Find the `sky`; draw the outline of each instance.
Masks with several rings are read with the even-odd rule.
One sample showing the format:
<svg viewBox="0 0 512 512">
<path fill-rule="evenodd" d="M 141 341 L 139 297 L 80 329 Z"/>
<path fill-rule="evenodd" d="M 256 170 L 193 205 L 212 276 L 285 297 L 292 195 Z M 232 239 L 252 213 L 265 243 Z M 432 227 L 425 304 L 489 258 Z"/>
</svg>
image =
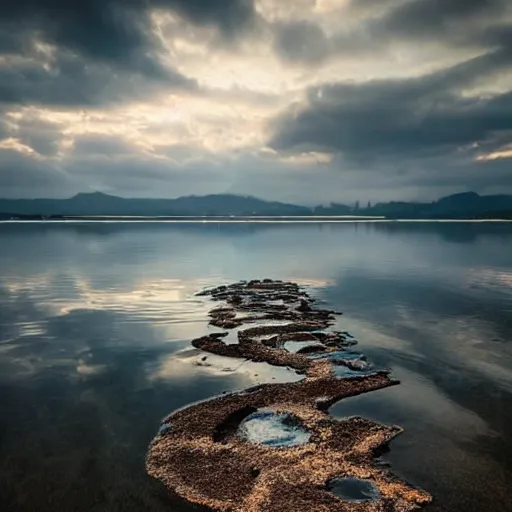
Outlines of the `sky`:
<svg viewBox="0 0 512 512">
<path fill-rule="evenodd" d="M 233 193 L 302 204 L 404 200 L 432 200 L 448 194 L 472 190 L 483 194 L 512 193 L 512 0 L 74 0 L 3 0 L 0 4 L 0 198 L 68 197 L 80 192 L 98 191 L 128 197 L 172 197 L 218 193 Z"/>
</svg>

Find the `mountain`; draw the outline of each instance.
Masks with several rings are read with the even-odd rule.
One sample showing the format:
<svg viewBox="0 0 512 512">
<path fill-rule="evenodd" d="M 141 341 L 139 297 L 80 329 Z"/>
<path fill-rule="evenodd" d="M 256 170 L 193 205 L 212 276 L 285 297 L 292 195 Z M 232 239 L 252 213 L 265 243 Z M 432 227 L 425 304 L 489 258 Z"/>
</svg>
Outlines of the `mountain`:
<svg viewBox="0 0 512 512">
<path fill-rule="evenodd" d="M 468 192 L 448 196 L 431 203 L 398 202 L 382 203 L 360 211 L 361 214 L 372 215 L 381 215 L 391 218 L 435 218 L 489 218 L 494 216 L 501 218 L 510 218 L 512 211 L 512 195 L 497 195 L 481 196 L 474 192 Z"/>
<path fill-rule="evenodd" d="M 214 216 L 248 216 L 252 215 L 261 216 L 290 216 L 311 215 L 311 209 L 305 207 L 276 202 L 270 202 L 255 198 L 225 194 L 221 195 L 191 196 L 174 199 L 128 199 L 96 192 L 94 193 L 81 193 L 69 199 L 20 199 L 14 200 L 0 199 L 0 213 L 13 215 L 66 216 Z"/>
<path fill-rule="evenodd" d="M 319 206 L 312 208 L 285 203 L 265 201 L 254 197 L 225 194 L 181 197 L 176 199 L 129 199 L 96 192 L 94 193 L 82 193 L 68 199 L 20 199 L 16 200 L 0 199 L 0 218 L 8 218 L 15 216 L 26 218 L 36 218 L 52 216 L 205 216 L 328 216 L 356 214 L 362 216 L 371 215 L 392 218 L 408 218 L 412 219 L 431 218 L 512 218 L 512 195 L 481 196 L 473 192 L 452 195 L 431 203 L 403 202 L 380 203 L 366 208 L 355 209 L 342 204 L 333 203 L 329 206 Z"/>
<path fill-rule="evenodd" d="M 434 209 L 437 215 L 444 215 L 469 216 L 487 214 L 495 212 L 507 211 L 512 211 L 512 196 L 506 195 L 480 196 L 472 191 L 467 193 L 457 194 L 446 197 L 434 203 Z"/>
</svg>

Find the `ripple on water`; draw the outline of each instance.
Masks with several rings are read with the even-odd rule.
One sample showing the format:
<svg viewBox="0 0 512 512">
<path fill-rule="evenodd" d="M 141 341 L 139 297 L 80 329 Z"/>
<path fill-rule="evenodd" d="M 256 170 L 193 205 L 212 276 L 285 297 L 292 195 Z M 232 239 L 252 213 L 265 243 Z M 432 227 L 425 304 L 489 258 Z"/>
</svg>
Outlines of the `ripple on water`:
<svg viewBox="0 0 512 512">
<path fill-rule="evenodd" d="M 278 413 L 270 409 L 262 409 L 246 417 L 239 427 L 239 435 L 249 441 L 273 447 L 290 447 L 305 444 L 309 442 L 311 435 L 305 428 L 297 417 L 286 413 Z"/>
<path fill-rule="evenodd" d="M 330 480 L 327 484 L 328 490 L 345 501 L 356 502 L 360 503 L 364 502 L 377 501 L 380 497 L 380 492 L 374 483 L 368 480 L 359 479 L 354 477 L 346 477 L 342 478 L 337 478 Z"/>
</svg>

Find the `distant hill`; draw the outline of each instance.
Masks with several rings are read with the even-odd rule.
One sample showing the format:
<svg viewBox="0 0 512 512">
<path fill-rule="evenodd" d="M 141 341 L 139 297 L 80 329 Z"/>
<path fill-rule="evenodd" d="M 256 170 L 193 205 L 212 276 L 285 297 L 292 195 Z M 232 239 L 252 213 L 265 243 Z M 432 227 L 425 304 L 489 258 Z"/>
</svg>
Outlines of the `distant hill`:
<svg viewBox="0 0 512 512">
<path fill-rule="evenodd" d="M 0 199 L 0 218 L 9 218 L 13 217 L 30 218 L 69 216 L 221 216 L 225 217 L 262 216 L 332 216 L 341 215 L 382 216 L 393 219 L 404 218 L 416 219 L 429 218 L 512 218 L 512 195 L 481 196 L 473 192 L 452 195 L 431 203 L 401 202 L 380 203 L 366 208 L 355 209 L 346 205 L 333 203 L 329 206 L 308 207 L 278 202 L 271 202 L 249 196 L 242 196 L 227 194 L 182 197 L 175 199 L 150 199 L 124 198 L 96 192 L 94 193 L 82 193 L 68 199 Z"/>
<path fill-rule="evenodd" d="M 369 208 L 364 209 L 359 213 L 385 216 L 389 218 L 433 218 L 489 218 L 495 216 L 501 218 L 510 218 L 512 211 L 512 195 L 497 195 L 481 196 L 473 192 L 468 192 L 448 196 L 431 203 L 395 202 L 381 203 Z"/>
<path fill-rule="evenodd" d="M 181 197 L 177 199 L 128 199 L 96 192 L 94 193 L 81 193 L 69 199 L 20 199 L 14 200 L 0 199 L 0 213 L 9 214 L 51 216 L 57 215 L 68 216 L 219 216 L 274 216 L 290 216 L 311 215 L 311 209 L 305 207 L 276 202 L 270 202 L 255 198 L 227 194 L 215 195 Z"/>
</svg>

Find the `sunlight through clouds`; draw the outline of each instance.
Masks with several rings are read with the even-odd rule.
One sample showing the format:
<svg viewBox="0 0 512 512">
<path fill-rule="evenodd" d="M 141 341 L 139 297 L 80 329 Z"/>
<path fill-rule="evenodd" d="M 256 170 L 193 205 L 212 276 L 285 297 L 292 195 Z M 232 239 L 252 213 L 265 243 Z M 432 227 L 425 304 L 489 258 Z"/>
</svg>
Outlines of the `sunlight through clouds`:
<svg viewBox="0 0 512 512">
<path fill-rule="evenodd" d="M 185 1 L 135 3 L 129 8 L 117 0 L 108 0 L 91 8 L 82 0 L 72 10 L 58 9 L 48 0 L 39 1 L 31 25 L 20 25 L 24 10 L 32 0 L 21 0 L 1 8 L 0 59 L 0 186 L 4 197 L 66 196 L 93 188 L 120 195 L 157 197 L 226 192 L 263 195 L 267 199 L 308 203 L 348 202 L 362 189 L 374 200 L 434 198 L 468 188 L 483 193 L 499 188 L 511 192 L 512 182 L 504 176 L 503 161 L 510 159 L 512 104 L 510 100 L 512 5 L 504 0 L 490 0 L 484 3 L 456 1 L 437 9 L 435 0 L 394 1 L 358 0 L 231 0 L 225 3 L 205 3 L 195 10 Z M 83 28 L 82 16 L 90 15 L 90 27 Z"/>
</svg>

